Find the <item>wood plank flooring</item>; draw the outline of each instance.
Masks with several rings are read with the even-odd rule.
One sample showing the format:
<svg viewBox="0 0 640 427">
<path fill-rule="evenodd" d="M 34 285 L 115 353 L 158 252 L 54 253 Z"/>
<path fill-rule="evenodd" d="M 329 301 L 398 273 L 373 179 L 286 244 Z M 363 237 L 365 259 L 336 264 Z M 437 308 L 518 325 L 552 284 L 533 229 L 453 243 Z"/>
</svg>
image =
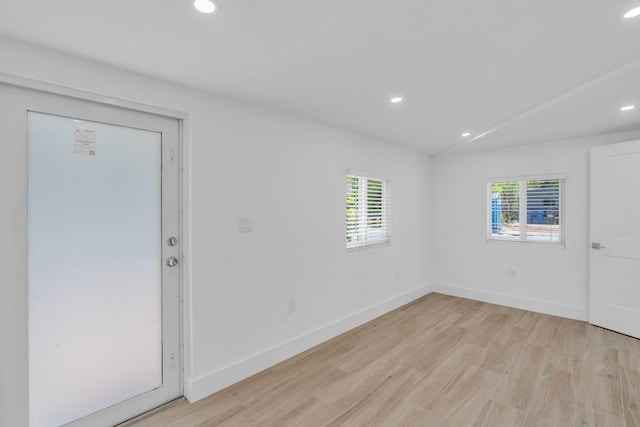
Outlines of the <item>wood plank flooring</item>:
<svg viewBox="0 0 640 427">
<path fill-rule="evenodd" d="M 127 424 L 135 427 L 274 426 L 471 426 L 476 427 L 523 426 L 600 426 L 623 427 L 640 426 L 640 341 L 582 322 L 438 294 L 431 294 L 193 404 L 183 401 L 154 414 Z"/>
</svg>

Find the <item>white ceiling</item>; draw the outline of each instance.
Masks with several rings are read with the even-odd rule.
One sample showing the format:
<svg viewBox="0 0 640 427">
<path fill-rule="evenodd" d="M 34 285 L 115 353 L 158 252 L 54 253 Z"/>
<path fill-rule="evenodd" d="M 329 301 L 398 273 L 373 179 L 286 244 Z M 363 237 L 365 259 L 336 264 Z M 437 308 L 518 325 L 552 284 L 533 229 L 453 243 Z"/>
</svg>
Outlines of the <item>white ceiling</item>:
<svg viewBox="0 0 640 427">
<path fill-rule="evenodd" d="M 640 17 L 626 21 L 621 15 L 640 4 L 640 0 L 323 0 L 217 0 L 220 9 L 210 16 L 198 13 L 190 0 L 0 0 L 0 34 L 78 55 L 280 112 L 431 154 L 469 149 L 502 147 L 640 129 Z M 636 103 L 638 109 L 622 114 L 620 106 Z M 389 98 L 398 95 L 406 100 L 400 104 L 389 104 Z M 473 134 L 465 140 L 459 135 L 467 130 Z"/>
</svg>

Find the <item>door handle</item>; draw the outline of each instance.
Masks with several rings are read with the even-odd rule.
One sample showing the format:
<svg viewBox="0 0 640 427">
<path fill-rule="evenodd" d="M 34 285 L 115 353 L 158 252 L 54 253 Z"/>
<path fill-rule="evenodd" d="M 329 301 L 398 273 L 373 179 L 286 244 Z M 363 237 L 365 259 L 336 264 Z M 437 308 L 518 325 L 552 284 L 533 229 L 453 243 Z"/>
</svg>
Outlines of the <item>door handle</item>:
<svg viewBox="0 0 640 427">
<path fill-rule="evenodd" d="M 177 258 L 174 256 L 172 256 L 167 259 L 167 264 L 169 267 L 173 267 L 177 266 L 179 262 Z"/>
<path fill-rule="evenodd" d="M 604 246 L 600 246 L 602 245 L 598 242 L 592 242 L 591 245 L 592 249 L 603 249 L 606 247 Z"/>
</svg>

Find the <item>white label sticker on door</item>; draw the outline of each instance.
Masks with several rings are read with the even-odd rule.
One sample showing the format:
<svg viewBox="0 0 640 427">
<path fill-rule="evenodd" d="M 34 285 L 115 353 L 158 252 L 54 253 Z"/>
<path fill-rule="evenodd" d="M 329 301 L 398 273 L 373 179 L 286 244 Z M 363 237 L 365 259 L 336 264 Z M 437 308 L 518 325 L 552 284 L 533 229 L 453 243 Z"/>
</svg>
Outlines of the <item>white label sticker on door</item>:
<svg viewBox="0 0 640 427">
<path fill-rule="evenodd" d="M 74 154 L 80 155 L 91 156 L 96 156 L 96 132 L 95 130 L 75 128 L 74 135 Z"/>
</svg>

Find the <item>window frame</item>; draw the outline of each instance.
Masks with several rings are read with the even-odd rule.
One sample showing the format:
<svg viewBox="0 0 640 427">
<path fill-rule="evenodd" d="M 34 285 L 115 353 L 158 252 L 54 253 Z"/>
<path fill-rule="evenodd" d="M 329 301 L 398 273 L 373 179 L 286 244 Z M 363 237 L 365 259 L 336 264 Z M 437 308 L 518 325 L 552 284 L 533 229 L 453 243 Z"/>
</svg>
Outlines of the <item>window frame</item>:
<svg viewBox="0 0 640 427">
<path fill-rule="evenodd" d="M 499 242 L 500 243 L 533 244 L 541 246 L 545 246 L 566 248 L 566 206 L 565 208 L 567 174 L 540 174 L 542 175 L 514 176 L 495 178 L 489 178 L 486 185 L 487 197 L 486 213 L 487 217 L 486 225 L 487 241 L 489 243 Z M 529 204 L 527 189 L 527 183 L 531 181 L 542 181 L 545 180 L 559 180 L 558 203 L 558 212 L 559 240 L 544 239 L 544 240 L 530 238 L 527 233 L 527 208 Z M 508 183 L 511 182 L 519 182 L 519 232 L 517 238 L 509 237 L 503 237 L 494 235 L 492 228 L 493 222 L 492 214 L 493 210 L 492 199 L 492 184 L 499 183 Z M 525 219 L 524 223 L 520 221 L 521 217 Z"/>
<path fill-rule="evenodd" d="M 368 210 L 368 205 L 369 195 L 367 190 L 369 181 L 378 181 L 382 183 L 380 195 L 380 226 L 382 233 L 382 237 L 349 242 L 349 231 L 352 226 L 349 219 L 349 207 L 348 194 L 345 194 L 345 217 L 346 248 L 348 251 L 383 245 L 389 245 L 391 241 L 391 226 L 390 207 L 391 203 L 390 194 L 391 181 L 387 177 L 382 174 L 368 171 L 347 169 L 345 175 L 345 183 L 349 192 L 348 177 L 358 178 L 358 184 L 359 200 L 364 200 L 364 207 L 359 205 L 358 210 L 356 228 L 361 229 L 367 227 L 366 221 L 367 215 L 359 209 Z M 362 185 L 363 180 L 368 184 Z M 355 236 L 359 235 L 356 231 Z"/>
</svg>

